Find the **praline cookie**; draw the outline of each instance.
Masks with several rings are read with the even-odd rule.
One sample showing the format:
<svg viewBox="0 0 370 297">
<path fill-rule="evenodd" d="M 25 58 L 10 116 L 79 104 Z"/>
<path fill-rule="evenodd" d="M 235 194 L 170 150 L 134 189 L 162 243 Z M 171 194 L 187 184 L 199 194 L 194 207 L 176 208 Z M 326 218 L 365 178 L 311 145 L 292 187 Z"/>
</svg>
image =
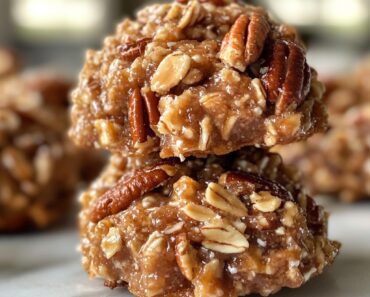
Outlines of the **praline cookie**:
<svg viewBox="0 0 370 297">
<path fill-rule="evenodd" d="M 340 244 L 327 238 L 327 213 L 302 191 L 295 173 L 283 166 L 280 156 L 259 149 L 249 148 L 227 156 L 204 159 L 189 159 L 182 164 L 177 159 L 141 161 L 139 166 L 131 159 L 114 156 L 110 164 L 97 181 L 80 197 L 83 209 L 80 215 L 81 239 L 81 249 L 83 256 L 83 266 L 90 276 L 104 279 L 106 285 L 111 287 L 126 286 L 134 295 L 142 297 L 164 296 L 191 297 L 227 296 L 234 297 L 255 293 L 265 296 L 276 292 L 284 287 L 297 288 L 324 270 L 336 257 Z"/>
<path fill-rule="evenodd" d="M 193 0 L 148 6 L 139 12 L 136 20 L 125 19 L 118 26 L 115 34 L 106 38 L 102 49 L 98 51 L 88 51 L 79 83 L 73 95 L 72 122 L 71 136 L 80 145 L 100 147 L 128 156 L 140 156 L 159 150 L 162 158 L 175 157 L 185 158 L 189 156 L 204 157 L 212 154 L 223 155 L 251 145 L 268 146 L 293 142 L 307 138 L 316 132 L 325 130 L 327 122 L 325 109 L 321 101 L 323 89 L 314 70 L 307 64 L 305 50 L 303 45 L 294 29 L 274 21 L 263 9 L 233 1 L 201 1 Z"/>
<path fill-rule="evenodd" d="M 316 135 L 306 142 L 277 148 L 287 163 L 297 166 L 302 173 L 305 184 L 314 194 L 328 194 L 340 197 L 343 201 L 352 202 L 370 197 L 370 90 L 368 86 L 370 79 L 370 58 L 364 60 L 354 73 L 344 76 L 332 78 L 327 84 L 328 91 L 325 98 L 330 114 L 329 120 L 331 128 L 326 134 Z"/>
<path fill-rule="evenodd" d="M 66 214 L 81 181 L 87 178 L 93 178 L 100 168 L 102 161 L 98 154 L 84 151 L 77 149 L 67 137 L 66 132 L 68 125 L 68 95 L 71 85 L 64 79 L 49 74 L 36 73 L 27 75 L 21 74 L 8 77 L 0 81 L 0 232 L 11 232 L 34 228 L 45 228 Z"/>
</svg>

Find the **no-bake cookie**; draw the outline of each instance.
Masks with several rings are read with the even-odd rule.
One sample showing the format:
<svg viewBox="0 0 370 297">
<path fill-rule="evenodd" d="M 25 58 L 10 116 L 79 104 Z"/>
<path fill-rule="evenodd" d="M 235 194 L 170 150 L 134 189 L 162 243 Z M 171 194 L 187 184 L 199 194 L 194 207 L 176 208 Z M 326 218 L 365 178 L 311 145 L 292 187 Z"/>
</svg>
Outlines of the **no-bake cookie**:
<svg viewBox="0 0 370 297">
<path fill-rule="evenodd" d="M 88 51 L 85 64 L 80 76 L 79 84 L 73 94 L 72 125 L 71 136 L 78 145 L 101 147 L 126 156 L 141 156 L 159 150 L 161 158 L 178 157 L 183 159 L 189 156 L 204 157 L 211 154 L 222 155 L 250 145 L 270 146 L 306 139 L 314 133 L 326 130 L 326 112 L 321 101 L 323 89 L 315 71 L 307 64 L 304 46 L 293 28 L 275 22 L 263 9 L 233 1 L 200 1 L 195 0 L 151 5 L 138 12 L 136 20 L 125 19 L 118 26 L 115 34 L 106 38 L 102 50 Z"/>
<path fill-rule="evenodd" d="M 316 194 L 325 194 L 338 195 L 343 201 L 351 202 L 370 197 L 370 90 L 369 86 L 370 80 L 370 57 L 363 61 L 356 71 L 352 74 L 333 78 L 327 82 L 327 93 L 325 97 L 330 115 L 329 119 L 331 128 L 325 135 L 317 135 L 306 142 L 279 147 L 278 151 L 283 155 L 285 161 L 298 167 L 303 174 L 304 181 L 309 189 Z"/>
<path fill-rule="evenodd" d="M 97 154 L 77 149 L 67 137 L 66 132 L 68 125 L 68 95 L 71 85 L 63 79 L 49 74 L 36 73 L 27 75 L 23 74 L 11 76 L 0 81 L 0 232 L 6 232 L 19 231 L 32 228 L 45 228 L 65 214 L 69 207 L 81 181 L 93 178 L 101 166 L 102 161 Z"/>
<path fill-rule="evenodd" d="M 211 157 L 207 159 L 189 159 L 182 163 L 175 159 L 161 160 L 155 157 L 144 160 L 127 159 L 117 155 L 112 157 L 110 164 L 95 183 L 80 197 L 83 209 L 80 215 L 81 239 L 81 249 L 83 256 L 83 266 L 90 276 L 104 279 L 107 287 L 126 286 L 138 297 L 171 296 L 177 297 L 242 296 L 253 293 L 258 293 L 264 296 L 274 293 L 285 287 L 296 288 L 322 272 L 325 267 L 332 263 L 338 252 L 339 244 L 327 239 L 327 213 L 310 198 L 299 186 L 296 173 L 284 167 L 280 156 L 255 148 L 249 148 L 223 157 Z"/>
</svg>

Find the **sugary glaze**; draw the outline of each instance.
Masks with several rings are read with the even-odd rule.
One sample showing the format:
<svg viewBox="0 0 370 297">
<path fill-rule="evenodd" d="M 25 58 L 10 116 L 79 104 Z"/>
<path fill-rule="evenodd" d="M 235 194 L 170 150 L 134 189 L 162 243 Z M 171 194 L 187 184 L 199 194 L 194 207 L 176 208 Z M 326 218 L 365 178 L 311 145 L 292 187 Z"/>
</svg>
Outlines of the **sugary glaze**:
<svg viewBox="0 0 370 297">
<path fill-rule="evenodd" d="M 70 89 L 70 83 L 61 78 L 46 74 L 37 73 L 28 75 L 17 74 L 6 78 L 0 81 L 0 232 L 10 232 L 33 228 L 45 228 L 65 214 L 79 185 L 82 180 L 94 178 L 101 166 L 102 161 L 97 154 L 77 149 L 67 138 L 66 132 L 68 125 L 68 93 Z"/>
<path fill-rule="evenodd" d="M 83 209 L 80 214 L 81 246 L 84 267 L 91 277 L 103 278 L 107 287 L 127 286 L 132 293 L 139 297 L 172 296 L 182 297 L 239 296 L 255 293 L 265 296 L 277 292 L 283 287 L 296 288 L 322 272 L 327 265 L 333 262 L 339 250 L 339 243 L 327 239 L 327 213 L 301 190 L 296 174 L 284 167 L 279 156 L 259 149 L 250 148 L 224 157 L 212 157 L 208 159 L 189 159 L 182 163 L 175 159 L 163 161 L 154 158 L 140 161 L 113 156 L 109 165 L 96 182 L 80 198 Z"/>
<path fill-rule="evenodd" d="M 200 1 L 195 0 L 151 5 L 138 12 L 136 20 L 125 19 L 118 26 L 115 34 L 106 38 L 102 49 L 98 51 L 88 51 L 78 86 L 73 95 L 72 123 L 71 136 L 80 145 L 100 147 L 128 156 L 141 156 L 159 150 L 162 158 L 195 156 L 204 157 L 210 154 L 223 155 L 249 145 L 269 146 L 288 143 L 307 138 L 316 132 L 326 130 L 326 112 L 321 102 L 323 88 L 315 72 L 306 63 L 305 50 L 294 29 L 274 22 L 263 9 L 233 1 Z"/>
</svg>

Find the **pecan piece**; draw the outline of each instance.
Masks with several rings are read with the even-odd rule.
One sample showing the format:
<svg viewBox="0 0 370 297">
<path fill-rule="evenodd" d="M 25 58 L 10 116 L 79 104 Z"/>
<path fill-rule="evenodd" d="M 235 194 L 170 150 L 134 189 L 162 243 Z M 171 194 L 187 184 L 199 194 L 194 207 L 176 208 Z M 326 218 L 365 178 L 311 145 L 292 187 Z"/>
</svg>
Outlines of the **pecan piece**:
<svg viewBox="0 0 370 297">
<path fill-rule="evenodd" d="M 250 17 L 250 22 L 248 28 L 246 43 L 245 56 L 245 61 L 247 66 L 257 61 L 261 55 L 264 47 L 264 45 L 270 31 L 270 25 L 265 15 L 258 12 L 254 12 Z"/>
<path fill-rule="evenodd" d="M 131 93 L 128 102 L 128 116 L 131 135 L 132 140 L 134 144 L 138 143 L 142 143 L 146 142 L 148 136 L 153 136 L 154 134 L 150 127 L 152 127 L 158 123 L 160 115 L 158 110 L 158 106 L 159 98 L 156 97 L 154 93 L 150 91 L 144 92 L 144 96 L 142 96 L 139 88 L 135 88 Z"/>
<path fill-rule="evenodd" d="M 147 112 L 149 125 L 152 127 L 158 124 L 160 116 L 159 109 L 158 111 L 159 98 L 151 91 L 149 90 L 143 94 L 146 110 Z"/>
<path fill-rule="evenodd" d="M 108 216 L 115 214 L 125 209 L 127 209 L 134 200 L 138 199 L 147 193 L 164 184 L 170 177 L 167 172 L 158 165 L 151 168 L 137 170 L 131 177 L 124 176 L 109 190 L 101 197 L 92 203 L 90 215 L 90 220 L 96 223 Z"/>
<path fill-rule="evenodd" d="M 249 21 L 248 17 L 245 15 L 241 15 L 235 22 L 228 33 L 225 36 L 222 42 L 220 53 L 220 59 L 228 65 L 237 69 L 243 72 L 246 70 L 246 63 L 244 58 L 245 46 L 245 34 Z"/>
<path fill-rule="evenodd" d="M 310 90 L 311 78 L 311 70 L 306 61 L 304 50 L 293 42 L 284 40 L 280 40 L 274 43 L 270 51 L 267 63 L 267 72 L 262 76 L 262 80 L 267 92 L 269 101 L 275 103 L 275 113 L 278 115 L 282 114 L 290 108 L 296 108 L 302 103 L 307 96 Z"/>
<path fill-rule="evenodd" d="M 129 98 L 128 105 L 128 114 L 130 129 L 132 140 L 134 144 L 139 143 L 144 143 L 147 139 L 147 124 L 145 120 L 144 105 L 143 99 L 140 92 L 140 88 L 135 88 L 132 92 Z"/>
<path fill-rule="evenodd" d="M 226 174 L 225 183 L 230 184 L 241 183 L 239 184 L 247 183 L 247 184 L 251 191 L 256 192 L 264 192 L 262 191 L 270 192 L 274 196 L 278 197 L 286 201 L 294 201 L 291 193 L 283 186 L 277 182 L 269 180 L 263 177 L 253 173 L 247 172 L 230 172 Z"/>
<path fill-rule="evenodd" d="M 119 51 L 123 60 L 128 61 L 132 61 L 143 54 L 145 50 L 147 44 L 151 42 L 153 38 L 143 38 L 136 41 L 126 43 L 119 48 Z"/>
<path fill-rule="evenodd" d="M 270 25 L 265 15 L 260 12 L 254 12 L 249 16 L 245 15 L 241 15 L 235 22 L 228 33 L 225 36 L 222 43 L 220 51 L 220 57 L 223 62 L 230 66 L 235 68 L 243 73 L 249 65 L 257 61 L 261 55 L 267 38 L 270 31 Z"/>
</svg>

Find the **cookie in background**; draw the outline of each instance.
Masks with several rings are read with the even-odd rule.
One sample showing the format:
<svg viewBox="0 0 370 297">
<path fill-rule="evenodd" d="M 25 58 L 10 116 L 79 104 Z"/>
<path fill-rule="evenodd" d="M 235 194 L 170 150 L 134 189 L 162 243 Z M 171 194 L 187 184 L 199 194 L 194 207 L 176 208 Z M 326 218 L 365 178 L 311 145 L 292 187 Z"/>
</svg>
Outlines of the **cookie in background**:
<svg viewBox="0 0 370 297">
<path fill-rule="evenodd" d="M 51 225 L 67 214 L 82 183 L 95 177 L 102 165 L 102 159 L 99 153 L 78 149 L 68 140 L 66 133 L 69 124 L 68 115 L 68 97 L 71 85 L 68 80 L 50 73 L 36 72 L 32 73 L 20 73 L 8 75 L 0 80 L 0 232 L 13 232 L 34 229 L 43 229 Z"/>
<path fill-rule="evenodd" d="M 305 183 L 314 194 L 328 194 L 339 197 L 342 201 L 351 202 L 370 198 L 370 56 L 362 60 L 356 69 L 349 74 L 333 77 L 326 82 L 327 90 L 325 97 L 329 112 L 330 129 L 324 134 L 317 135 L 305 142 L 278 147 L 276 151 L 280 152 L 287 163 L 297 166 L 303 174 Z"/>
</svg>

